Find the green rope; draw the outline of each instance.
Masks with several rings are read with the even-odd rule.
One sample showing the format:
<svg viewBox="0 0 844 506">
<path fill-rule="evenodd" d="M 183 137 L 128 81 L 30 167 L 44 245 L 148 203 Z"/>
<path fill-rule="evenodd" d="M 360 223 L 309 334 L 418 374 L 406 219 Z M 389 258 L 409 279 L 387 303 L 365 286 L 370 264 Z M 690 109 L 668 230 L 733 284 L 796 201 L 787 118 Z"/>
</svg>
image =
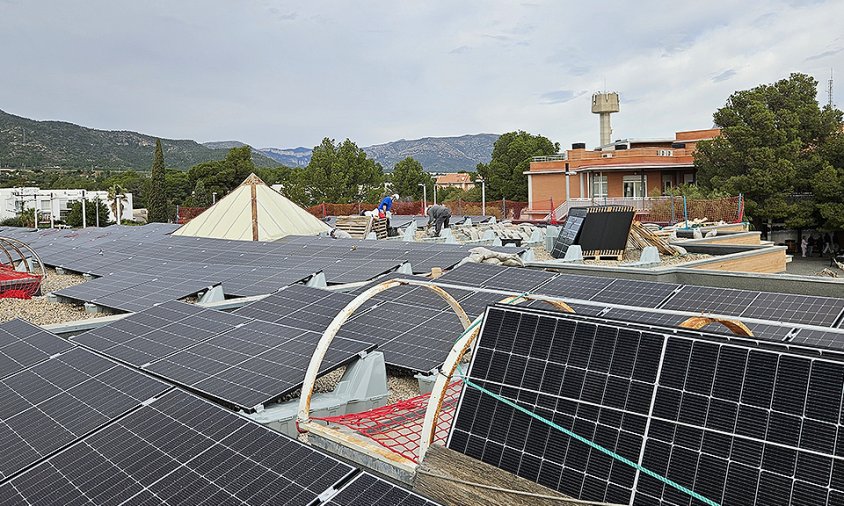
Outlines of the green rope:
<svg viewBox="0 0 844 506">
<path fill-rule="evenodd" d="M 477 384 L 470 380 L 463 372 L 459 363 L 456 370 L 458 375 L 465 384 L 549 426 L 607 455 L 612 458 L 617 460 L 690 496 L 710 506 L 720 506 L 717 502 L 713 501 L 690 489 L 672 480 L 646 468 L 622 456 L 547 419 Z M 473 322 L 460 336 L 458 340 L 462 338 L 484 319 L 483 314 Z M 527 294 L 523 293 L 521 297 Z"/>
</svg>

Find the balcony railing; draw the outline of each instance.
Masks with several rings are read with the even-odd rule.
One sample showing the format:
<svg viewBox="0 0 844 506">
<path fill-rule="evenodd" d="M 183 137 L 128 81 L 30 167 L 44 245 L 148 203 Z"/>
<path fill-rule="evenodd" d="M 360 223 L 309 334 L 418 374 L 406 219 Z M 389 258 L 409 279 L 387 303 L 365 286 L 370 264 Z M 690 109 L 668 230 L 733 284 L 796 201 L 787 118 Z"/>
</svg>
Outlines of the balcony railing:
<svg viewBox="0 0 844 506">
<path fill-rule="evenodd" d="M 568 155 L 565 153 L 551 155 L 535 156 L 531 158 L 531 162 L 546 162 L 566 160 Z"/>
</svg>

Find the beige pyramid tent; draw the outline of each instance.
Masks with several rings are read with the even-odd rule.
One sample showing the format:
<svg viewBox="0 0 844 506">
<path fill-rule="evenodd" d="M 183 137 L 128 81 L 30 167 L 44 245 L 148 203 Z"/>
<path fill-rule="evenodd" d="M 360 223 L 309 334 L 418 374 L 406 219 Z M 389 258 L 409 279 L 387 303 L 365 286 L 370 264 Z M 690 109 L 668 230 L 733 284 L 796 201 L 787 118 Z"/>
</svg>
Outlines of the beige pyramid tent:
<svg viewBox="0 0 844 506">
<path fill-rule="evenodd" d="M 273 241 L 289 235 L 315 235 L 331 229 L 328 225 L 269 187 L 255 174 L 251 174 L 243 183 L 211 207 L 175 231 L 174 235 L 240 240 Z"/>
</svg>

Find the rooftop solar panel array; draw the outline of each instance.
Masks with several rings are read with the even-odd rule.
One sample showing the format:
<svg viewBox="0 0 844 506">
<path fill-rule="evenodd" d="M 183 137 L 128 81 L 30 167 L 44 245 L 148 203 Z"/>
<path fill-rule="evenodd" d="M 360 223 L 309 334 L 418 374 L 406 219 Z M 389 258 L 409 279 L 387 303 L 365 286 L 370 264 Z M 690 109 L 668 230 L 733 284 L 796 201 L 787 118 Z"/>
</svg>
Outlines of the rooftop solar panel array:
<svg viewBox="0 0 844 506">
<path fill-rule="evenodd" d="M 446 308 L 442 304 L 430 307 L 402 302 L 402 297 L 419 297 L 415 292 L 409 291 L 395 300 L 372 300 L 357 310 L 341 328 L 337 336 L 356 342 L 374 343 L 384 353 L 386 362 L 391 365 L 416 371 L 427 371 L 441 364 L 463 329 L 459 320 L 450 308 Z M 314 331 L 321 335 L 336 315 L 353 299 L 355 295 L 329 292 L 324 290 L 300 286 L 292 286 L 237 310 L 234 314 L 245 315 L 295 328 Z M 330 350 L 339 342 L 336 338 Z"/>
<path fill-rule="evenodd" d="M 838 472 L 844 461 L 835 437 L 842 432 L 841 404 L 844 387 L 844 363 L 791 353 L 785 345 L 757 347 L 750 341 L 728 341 L 714 334 L 639 329 L 582 317 L 511 307 L 490 307 L 469 372 L 473 382 L 553 422 L 718 504 L 836 504 L 844 502 L 844 475 Z M 630 504 L 698 505 L 691 496 L 470 387 L 463 391 L 448 447 L 583 500 Z"/>
<path fill-rule="evenodd" d="M 137 367 L 148 364 L 198 343 L 212 338 L 239 326 L 249 323 L 251 319 L 198 306 L 179 302 L 168 302 L 72 337 L 71 340 L 116 359 Z"/>
<path fill-rule="evenodd" d="M 0 454 L 0 481 L 14 475 L 32 464 L 171 388 L 166 384 L 83 349 L 73 348 L 0 380 L 0 439 L 3 443 L 3 450 Z"/>
<path fill-rule="evenodd" d="M 302 383 L 308 366 L 321 334 L 267 322 L 253 321 L 161 359 L 145 367 L 146 370 L 174 382 L 247 410 L 272 401 L 297 389 Z M 338 337 L 333 341 L 322 362 L 320 373 L 324 373 L 350 362 L 360 353 L 371 350 L 373 344 Z"/>
<path fill-rule="evenodd" d="M 167 279 L 178 279 L 191 287 L 199 283 L 200 287 L 222 284 L 225 294 L 233 296 L 263 295 L 322 272 L 328 283 L 335 284 L 364 281 L 394 270 L 407 261 L 417 273 L 425 273 L 436 267 L 447 269 L 455 265 L 468 255 L 469 246 L 395 241 L 367 241 L 321 237 L 290 236 L 281 241 L 270 243 L 170 236 L 175 227 L 150 224 L 142 227 L 123 227 L 117 226 L 70 231 L 44 230 L 36 232 L 10 228 L 7 234 L 25 241 L 37 250 L 46 264 L 72 271 L 100 276 L 122 273 L 130 274 L 125 281 L 113 278 L 108 282 L 75 287 L 60 294 L 79 301 L 111 303 L 110 308 L 128 311 L 143 309 L 153 303 L 180 298 L 188 287 L 158 286 Z M 110 296 L 130 288 L 125 299 Z M 144 274 L 159 280 L 139 284 L 140 279 L 148 279 Z M 141 297 L 138 305 L 132 304 L 128 298 Z"/>
<path fill-rule="evenodd" d="M 150 402 L 10 479 L 0 479 L 0 504 L 93 504 L 153 504 L 178 505 L 211 504 L 271 505 L 280 504 L 317 504 L 321 498 L 336 494 L 335 504 L 350 505 L 362 498 L 381 500 L 386 497 L 398 499 L 394 504 L 421 505 L 434 504 L 370 475 L 358 476 L 352 467 L 271 430 L 182 391 L 174 390 Z"/>
<path fill-rule="evenodd" d="M 4 323 L 0 323 L 0 378 L 13 374 L 50 358 L 55 355 L 71 349 L 72 345 L 66 341 L 36 326 L 22 320 L 15 319 Z"/>
<path fill-rule="evenodd" d="M 173 382 L 242 409 L 250 410 L 261 404 L 269 402 L 294 390 L 301 384 L 321 333 L 258 320 L 236 314 L 230 314 L 179 302 L 169 302 L 73 337 L 73 341 Z M 357 354 L 373 349 L 373 344 L 340 337 L 334 341 L 323 362 L 321 374 L 350 362 Z"/>
</svg>

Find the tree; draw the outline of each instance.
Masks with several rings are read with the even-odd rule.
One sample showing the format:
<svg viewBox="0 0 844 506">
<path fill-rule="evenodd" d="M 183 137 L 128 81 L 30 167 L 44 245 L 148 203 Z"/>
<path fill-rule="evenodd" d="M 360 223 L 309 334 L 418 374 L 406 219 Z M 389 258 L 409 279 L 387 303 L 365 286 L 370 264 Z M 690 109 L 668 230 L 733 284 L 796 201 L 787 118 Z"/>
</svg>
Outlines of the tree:
<svg viewBox="0 0 844 506">
<path fill-rule="evenodd" d="M 835 222 L 834 210 L 829 201 L 836 193 L 836 178 L 840 179 L 841 166 L 835 167 L 829 153 L 840 140 L 842 111 L 827 107 L 821 109 L 816 99 L 817 81 L 808 75 L 796 73 L 775 83 L 733 93 L 724 106 L 714 113 L 714 123 L 721 129 L 721 136 L 698 144 L 695 154 L 695 164 L 698 169 L 697 180 L 706 189 L 720 189 L 733 194 L 742 193 L 745 197 L 747 213 L 758 227 L 768 220 L 784 221 L 789 228 L 805 228 Z"/>
<path fill-rule="evenodd" d="M 199 180 L 203 180 L 205 186 L 209 192 L 216 192 L 220 198 L 242 183 L 251 173 L 255 172 L 251 149 L 248 145 L 230 149 L 225 160 L 204 162 L 194 166 L 188 171 L 188 177 L 194 186 Z"/>
<path fill-rule="evenodd" d="M 185 201 L 185 205 L 191 207 L 209 207 L 212 202 L 212 195 L 206 190 L 203 180 L 198 180 L 192 193 Z"/>
<path fill-rule="evenodd" d="M 372 202 L 378 199 L 383 191 L 384 176 L 382 166 L 367 157 L 366 153 L 354 143 L 348 139 L 336 145 L 332 139 L 325 138 L 320 145 L 315 147 L 305 173 L 306 191 L 311 204 L 322 202 L 341 203 L 350 203 L 362 200 Z"/>
<path fill-rule="evenodd" d="M 147 198 L 148 222 L 169 222 L 167 209 L 168 205 L 165 178 L 166 173 L 163 154 L 160 139 L 156 139 L 154 158 L 151 171 L 149 193 Z"/>
<path fill-rule="evenodd" d="M 521 201 L 526 201 L 528 197 L 528 187 L 527 176 L 523 173 L 529 169 L 530 159 L 535 156 L 556 154 L 559 150 L 559 143 L 554 143 L 544 136 L 531 134 L 524 131 L 504 133 L 494 144 L 491 160 L 489 164 L 478 164 L 477 169 L 478 174 L 486 180 L 487 199 L 499 199 L 504 198 Z"/>
<path fill-rule="evenodd" d="M 433 187 L 433 178 L 423 168 L 420 162 L 411 157 L 408 157 L 395 164 L 394 168 L 390 176 L 393 192 L 398 194 L 402 197 L 408 197 L 414 200 L 418 200 L 422 198 L 423 192 L 419 184 L 424 184 L 427 188 L 428 195 L 432 195 Z"/>
<path fill-rule="evenodd" d="M 95 201 L 87 201 L 85 207 L 85 212 L 86 216 L 85 221 L 87 226 L 93 227 L 96 223 L 107 224 L 109 217 L 109 208 L 101 201 L 97 200 Z M 64 222 L 72 227 L 83 227 L 82 212 L 82 201 L 76 201 L 69 204 L 69 211 Z M 97 212 L 99 212 L 99 221 L 97 221 Z"/>
</svg>

